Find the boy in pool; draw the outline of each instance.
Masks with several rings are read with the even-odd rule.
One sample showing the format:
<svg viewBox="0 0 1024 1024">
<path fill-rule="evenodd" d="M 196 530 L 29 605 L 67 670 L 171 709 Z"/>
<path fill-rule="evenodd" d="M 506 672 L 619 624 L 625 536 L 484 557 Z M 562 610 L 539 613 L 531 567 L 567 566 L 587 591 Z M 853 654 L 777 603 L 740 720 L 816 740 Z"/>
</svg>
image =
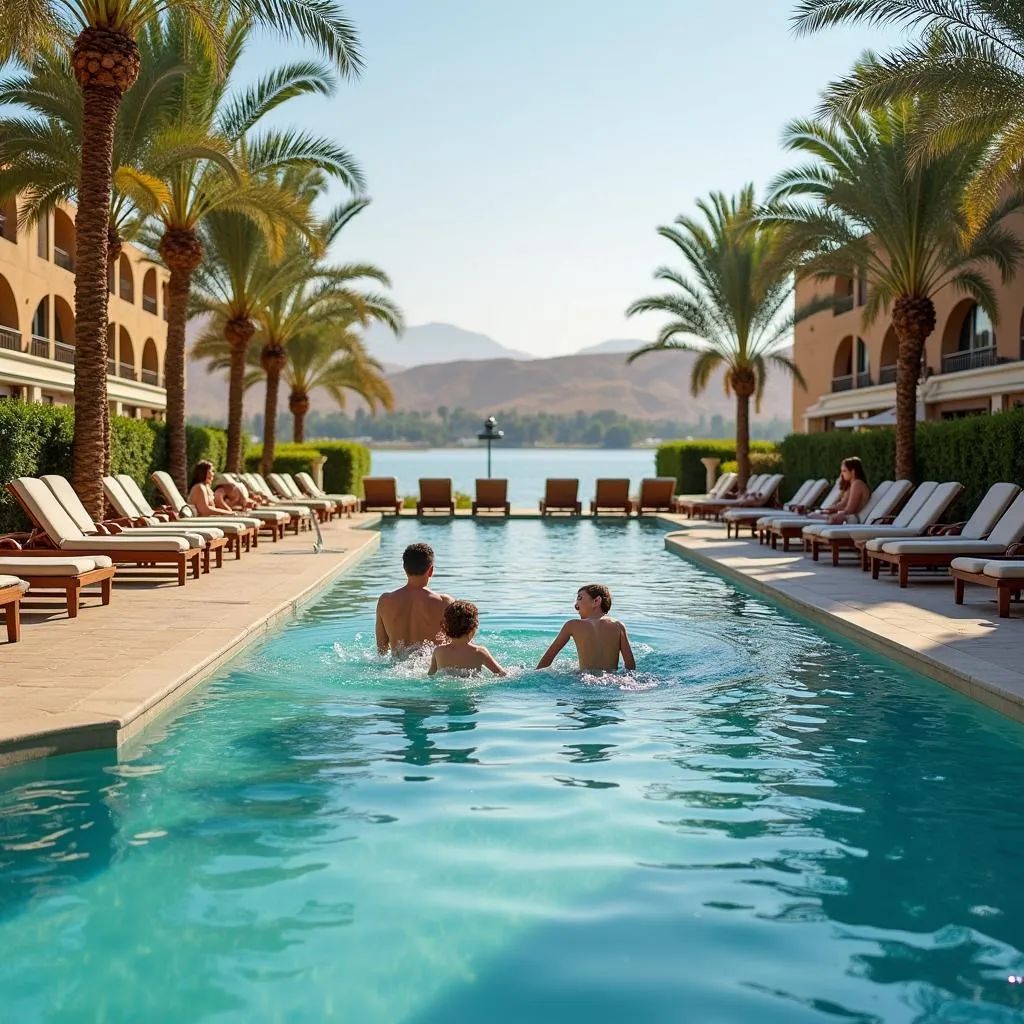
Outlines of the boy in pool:
<svg viewBox="0 0 1024 1024">
<path fill-rule="evenodd" d="M 461 674 L 486 667 L 495 675 L 506 676 L 506 672 L 496 661 L 485 647 L 471 643 L 479 625 L 478 608 L 469 601 L 455 600 L 445 608 L 442 619 L 442 627 L 449 641 L 434 649 L 428 675 L 433 676 L 440 670 L 450 674 Z"/>
<path fill-rule="evenodd" d="M 571 637 L 575 642 L 581 671 L 618 671 L 620 653 L 625 669 L 635 670 L 635 660 L 624 624 L 608 616 L 612 602 L 610 590 L 602 584 L 588 584 L 578 590 L 575 606 L 580 618 L 566 622 L 537 665 L 538 670 L 549 666 Z"/>
</svg>

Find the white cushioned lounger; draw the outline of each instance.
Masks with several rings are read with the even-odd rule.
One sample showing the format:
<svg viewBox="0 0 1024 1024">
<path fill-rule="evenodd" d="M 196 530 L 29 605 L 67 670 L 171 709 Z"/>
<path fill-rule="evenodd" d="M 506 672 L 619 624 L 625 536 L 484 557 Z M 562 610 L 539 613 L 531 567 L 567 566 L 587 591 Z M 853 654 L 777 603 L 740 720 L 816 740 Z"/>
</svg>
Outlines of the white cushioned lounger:
<svg viewBox="0 0 1024 1024">
<path fill-rule="evenodd" d="M 774 515 L 765 519 L 768 519 L 772 528 L 785 526 L 788 530 L 796 527 L 821 526 L 827 525 L 827 521 L 820 516 L 813 517 L 807 516 L 782 516 Z M 873 507 L 888 491 L 894 485 L 892 480 L 884 480 L 874 490 L 861 515 L 868 514 Z M 835 484 L 827 499 L 822 503 L 823 507 L 828 507 L 838 499 L 839 495 L 838 484 Z"/>
<path fill-rule="evenodd" d="M 358 505 L 358 498 L 351 494 L 343 494 L 327 493 L 319 487 L 308 472 L 301 471 L 295 474 L 294 478 L 300 488 L 305 492 L 305 496 L 317 498 L 324 498 L 338 502 L 344 506 L 353 505 Z M 282 474 L 285 479 L 289 479 L 289 474 Z"/>
<path fill-rule="evenodd" d="M 145 520 L 146 527 L 156 529 L 201 532 L 208 529 L 231 535 L 245 532 L 259 523 L 246 524 L 233 517 L 190 517 L 187 522 L 162 520 L 157 518 L 151 507 L 146 503 L 149 513 L 133 499 L 119 478 L 103 477 L 104 490 L 111 505 L 121 516 Z"/>
<path fill-rule="evenodd" d="M 856 526 L 871 527 L 876 521 L 890 516 L 911 489 L 912 485 L 908 480 L 895 480 L 882 496 L 871 495 L 877 500 L 867 502 L 865 507 L 858 515 L 858 523 L 840 524 L 833 525 L 819 521 L 804 528 L 803 533 L 805 538 L 830 530 L 850 529 Z M 927 493 L 934 489 L 934 483 L 929 483 Z"/>
<path fill-rule="evenodd" d="M 767 506 L 761 507 L 748 506 L 744 507 L 733 508 L 723 513 L 721 518 L 726 521 L 732 522 L 738 519 L 747 519 L 760 513 L 768 514 L 776 511 L 780 511 Z M 827 487 L 827 482 L 809 479 L 800 486 L 787 505 L 803 505 L 809 503 L 811 493 L 823 482 Z M 817 494 L 813 496 L 815 500 L 821 494 Z"/>
</svg>

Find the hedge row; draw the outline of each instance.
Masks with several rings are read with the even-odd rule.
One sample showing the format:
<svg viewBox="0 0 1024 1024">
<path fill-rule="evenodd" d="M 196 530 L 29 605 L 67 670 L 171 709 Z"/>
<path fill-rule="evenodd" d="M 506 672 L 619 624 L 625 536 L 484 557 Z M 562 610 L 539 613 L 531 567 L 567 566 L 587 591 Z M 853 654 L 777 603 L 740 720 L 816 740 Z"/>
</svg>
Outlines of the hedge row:
<svg viewBox="0 0 1024 1024">
<path fill-rule="evenodd" d="M 723 463 L 737 458 L 735 440 L 694 440 L 669 442 L 659 447 L 656 454 L 656 467 L 658 476 L 674 476 L 677 481 L 677 492 L 683 494 L 705 493 L 706 488 L 706 470 L 700 460 L 706 457 L 719 458 Z M 753 441 L 749 444 L 751 454 L 776 451 L 776 446 L 773 442 Z"/>
<path fill-rule="evenodd" d="M 274 471 L 292 473 L 303 471 L 313 473 L 314 461 L 322 457 L 328 458 L 323 467 L 323 488 L 329 493 L 362 495 L 362 479 L 370 473 L 371 453 L 367 447 L 356 442 L 323 440 L 295 444 L 283 443 L 275 446 Z M 256 445 L 247 452 L 245 462 L 247 471 L 258 471 L 262 455 L 262 445 Z"/>
<path fill-rule="evenodd" d="M 0 402 L 0 486 L 19 476 L 40 476 L 46 474 L 58 474 L 70 478 L 72 474 L 73 409 L 69 406 L 57 406 L 5 400 Z M 155 469 L 166 468 L 166 445 L 164 424 L 115 416 L 111 421 L 111 469 L 114 474 L 128 474 L 153 497 L 150 476 Z M 187 441 L 190 468 L 199 458 L 209 458 L 219 470 L 223 468 L 226 451 L 226 433 L 215 428 L 188 426 Z M 14 499 L 4 488 L 0 493 L 0 532 L 19 532 L 29 529 L 30 525 Z"/>
<path fill-rule="evenodd" d="M 964 518 L 975 507 L 991 484 L 998 481 L 1009 481 L 1024 485 L 1024 409 L 990 415 L 979 415 L 956 420 L 921 423 L 917 429 L 917 480 L 958 481 L 966 488 L 961 498 L 951 511 L 951 518 Z M 797 484 L 807 477 L 836 476 L 842 458 L 856 454 L 863 460 L 869 481 L 873 483 L 893 476 L 895 463 L 895 439 L 892 430 L 875 430 L 852 435 L 838 432 L 788 435 L 780 445 L 787 478 Z"/>
<path fill-rule="evenodd" d="M 777 452 L 752 452 L 750 456 L 750 476 L 762 474 L 782 472 L 782 454 Z M 721 464 L 718 469 L 720 475 L 729 472 L 738 472 L 738 462 L 731 460 Z"/>
</svg>

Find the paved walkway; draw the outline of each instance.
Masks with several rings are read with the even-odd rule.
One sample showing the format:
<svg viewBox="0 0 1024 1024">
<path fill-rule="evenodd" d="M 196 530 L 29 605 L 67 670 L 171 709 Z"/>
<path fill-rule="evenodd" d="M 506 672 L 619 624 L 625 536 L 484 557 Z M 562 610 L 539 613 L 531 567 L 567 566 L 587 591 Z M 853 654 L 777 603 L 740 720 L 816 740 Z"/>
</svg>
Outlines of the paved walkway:
<svg viewBox="0 0 1024 1024">
<path fill-rule="evenodd" d="M 255 635 L 267 629 L 380 544 L 378 532 L 360 528 L 378 522 L 377 515 L 363 515 L 322 525 L 325 551 L 312 554 L 313 533 L 291 535 L 276 544 L 262 538 L 258 548 L 238 561 L 226 557 L 224 567 L 178 588 L 170 572 L 149 573 L 130 568 L 117 572 L 110 606 L 102 607 L 90 588 L 76 619 L 67 618 L 62 600 L 25 598 L 21 642 L 0 645 L 0 764 L 79 750 L 116 746 L 178 700 Z"/>
<path fill-rule="evenodd" d="M 841 567 L 833 567 L 827 553 L 825 562 L 816 563 L 798 551 L 782 552 L 746 539 L 726 539 L 724 525 L 664 516 L 682 528 L 666 537 L 666 547 L 847 637 L 872 648 L 1017 720 L 1024 721 L 1024 613 L 1015 605 L 1009 619 L 998 619 L 992 590 L 968 586 L 963 607 L 954 604 L 951 580 L 943 574 L 912 575 L 910 588 L 903 590 L 887 575 L 874 582 L 868 573 L 861 572 L 853 556 L 845 553 Z"/>
</svg>

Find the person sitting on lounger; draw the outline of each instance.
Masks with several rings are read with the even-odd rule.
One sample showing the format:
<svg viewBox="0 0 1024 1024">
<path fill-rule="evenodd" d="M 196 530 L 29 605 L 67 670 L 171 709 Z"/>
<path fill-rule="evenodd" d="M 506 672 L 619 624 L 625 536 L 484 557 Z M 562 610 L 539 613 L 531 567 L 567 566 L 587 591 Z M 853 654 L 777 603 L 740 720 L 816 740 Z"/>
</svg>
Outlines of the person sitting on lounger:
<svg viewBox="0 0 1024 1024">
<path fill-rule="evenodd" d="M 862 461 L 859 457 L 848 457 L 841 462 L 838 500 L 833 505 L 808 514 L 808 519 L 825 519 L 829 524 L 858 523 L 860 511 L 864 508 L 872 495 L 863 466 Z"/>
<path fill-rule="evenodd" d="M 433 676 L 439 671 L 452 675 L 463 675 L 485 667 L 496 675 L 504 676 L 508 673 L 501 667 L 486 648 L 472 643 L 479 625 L 478 609 L 475 604 L 462 600 L 455 600 L 445 608 L 442 621 L 443 629 L 449 641 L 434 649 L 428 675 Z"/>
<path fill-rule="evenodd" d="M 391 652 L 398 655 L 426 643 L 435 644 L 443 639 L 442 619 L 445 609 L 453 602 L 450 596 L 432 591 L 428 585 L 434 570 L 434 551 L 425 542 L 408 545 L 403 554 L 403 565 L 407 578 L 405 586 L 381 596 L 378 601 L 376 615 L 376 639 L 378 650 L 382 655 Z"/>
<path fill-rule="evenodd" d="M 190 488 L 188 496 L 188 502 L 196 507 L 200 516 L 205 517 L 238 515 L 233 509 L 215 493 L 212 487 L 214 472 L 212 463 L 206 460 L 201 460 L 195 465 L 190 482 Z"/>
<path fill-rule="evenodd" d="M 239 485 L 228 480 L 225 480 L 215 488 L 215 498 L 226 507 L 238 513 L 250 510 L 256 507 L 256 502 L 249 498 L 247 493 Z"/>
<path fill-rule="evenodd" d="M 580 669 L 584 671 L 618 671 L 620 653 L 626 670 L 635 670 L 635 661 L 624 624 L 608 616 L 612 602 L 610 590 L 602 584 L 588 584 L 578 590 L 575 606 L 580 619 L 567 621 L 536 666 L 540 670 L 551 665 L 557 655 L 571 638 L 575 641 Z"/>
</svg>

